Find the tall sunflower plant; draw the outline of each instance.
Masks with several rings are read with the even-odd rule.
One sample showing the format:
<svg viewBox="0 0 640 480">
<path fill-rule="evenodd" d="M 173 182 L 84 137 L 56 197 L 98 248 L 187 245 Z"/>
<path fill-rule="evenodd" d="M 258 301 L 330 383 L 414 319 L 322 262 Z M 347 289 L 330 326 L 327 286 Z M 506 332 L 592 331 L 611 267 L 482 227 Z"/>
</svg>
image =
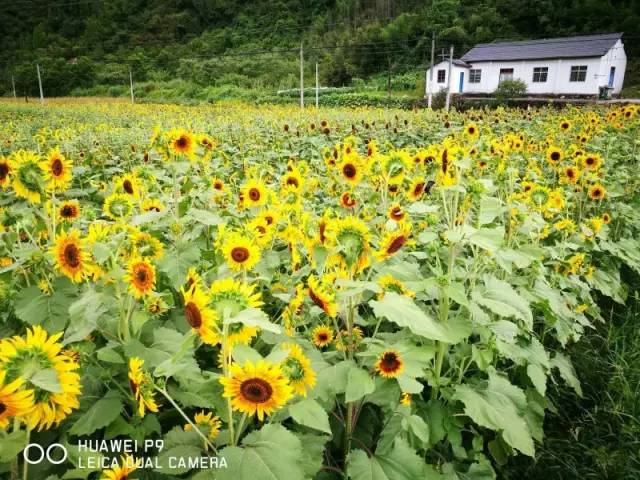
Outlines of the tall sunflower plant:
<svg viewBox="0 0 640 480">
<path fill-rule="evenodd" d="M 640 268 L 637 150 L 638 107 L 517 110 L 504 109 L 441 113 L 360 109 L 316 111 L 277 107 L 267 113 L 245 105 L 206 105 L 184 109 L 166 105 L 79 104 L 62 101 L 43 111 L 32 106 L 0 105 L 0 120 L 12 115 L 14 128 L 0 132 L 0 295 L 3 338 L 0 342 L 0 469 L 10 478 L 207 478 L 210 472 L 171 459 L 217 456 L 228 464 L 213 473 L 216 478 L 364 479 L 373 477 L 399 479 L 498 478 L 509 455 L 532 456 L 544 441 L 544 416 L 552 410 L 551 390 L 582 388 L 566 349 L 603 319 L 599 305 L 604 297 L 623 303 L 627 290 L 622 271 Z M 113 438 L 165 441 L 152 466 L 123 452 L 110 452 L 114 462 L 87 468 L 78 440 Z M 60 464 L 28 464 L 18 455 L 28 443 L 64 443 L 70 457 Z"/>
</svg>

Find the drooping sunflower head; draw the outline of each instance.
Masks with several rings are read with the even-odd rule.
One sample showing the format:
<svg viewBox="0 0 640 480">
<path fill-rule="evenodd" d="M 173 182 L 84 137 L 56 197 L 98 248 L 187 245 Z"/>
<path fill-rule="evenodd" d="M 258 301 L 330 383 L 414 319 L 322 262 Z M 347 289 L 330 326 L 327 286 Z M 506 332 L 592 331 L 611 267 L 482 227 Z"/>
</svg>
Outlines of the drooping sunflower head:
<svg viewBox="0 0 640 480">
<path fill-rule="evenodd" d="M 47 182 L 46 189 L 52 191 L 61 192 L 68 189 L 72 180 L 72 162 L 63 155 L 58 148 L 49 152 L 47 159 L 39 164 L 44 172 L 45 180 Z"/>
<path fill-rule="evenodd" d="M 210 308 L 211 297 L 198 284 L 194 284 L 187 289 L 182 288 L 181 291 L 184 301 L 184 313 L 185 319 L 193 331 L 197 332 L 203 342 L 210 345 L 214 345 L 220 342 L 219 328 L 217 324 L 217 315 L 215 311 Z"/>
<path fill-rule="evenodd" d="M 0 340 L 0 368 L 4 373 L 6 383 L 11 384 L 17 380 L 22 380 L 21 391 L 31 390 L 33 394 L 33 408 L 23 418 L 28 428 L 42 430 L 58 424 L 63 420 L 75 409 L 79 408 L 78 398 L 81 392 L 80 375 L 75 371 L 79 369 L 78 363 L 71 357 L 63 353 L 63 345 L 58 341 L 63 332 L 50 336 L 39 325 L 27 330 L 26 336 L 16 336 Z M 52 392 L 41 387 L 43 374 L 56 384 L 57 392 Z"/>
<path fill-rule="evenodd" d="M 288 343 L 283 343 L 281 348 L 289 351 L 287 356 L 281 363 L 281 369 L 295 393 L 306 398 L 307 390 L 313 388 L 316 383 L 316 375 L 311 366 L 311 362 L 307 356 L 305 356 L 300 346 L 296 344 Z"/>
<path fill-rule="evenodd" d="M 383 377 L 388 378 L 394 378 L 400 375 L 404 369 L 404 363 L 399 352 L 393 349 L 387 349 L 380 354 L 375 364 L 376 371 Z"/>
<path fill-rule="evenodd" d="M 80 237 L 80 232 L 76 229 L 72 229 L 67 233 L 63 232 L 56 237 L 56 242 L 51 251 L 53 253 L 57 270 L 58 270 L 74 282 L 81 282 L 87 274 L 90 267 L 90 262 L 89 255 L 84 247 L 85 242 Z"/>
<path fill-rule="evenodd" d="M 242 366 L 235 364 L 230 365 L 230 377 L 221 377 L 220 381 L 224 388 L 223 397 L 231 399 L 231 404 L 233 409 L 249 415 L 256 415 L 261 422 L 266 415 L 270 415 L 284 406 L 293 395 L 293 390 L 283 373 L 278 365 L 274 365 L 262 360 L 255 364 L 249 361 Z"/>
<path fill-rule="evenodd" d="M 157 238 L 146 232 L 137 231 L 132 234 L 130 239 L 132 248 L 132 254 L 144 258 L 152 260 L 158 260 L 163 257 L 164 248 L 162 243 Z"/>
<path fill-rule="evenodd" d="M 36 204 L 41 202 L 41 196 L 44 190 L 44 175 L 37 155 L 33 152 L 21 150 L 14 153 L 13 157 L 13 161 L 15 165 L 15 172 L 12 183 L 16 196 L 26 199 L 28 202 Z"/>
<path fill-rule="evenodd" d="M 401 184 L 406 174 L 410 171 L 413 164 L 411 155 L 405 150 L 394 150 L 387 155 L 383 156 L 381 166 L 383 176 L 388 183 L 393 184 Z"/>
<path fill-rule="evenodd" d="M 263 304 L 260 292 L 255 292 L 255 286 L 230 278 L 216 280 L 212 284 L 210 290 L 210 304 L 216 313 L 219 319 L 233 318 L 247 308 L 260 308 Z M 230 347 L 238 343 L 247 344 L 257 335 L 258 331 L 257 327 L 250 327 L 238 322 L 234 322 L 229 325 L 227 341 Z"/>
<path fill-rule="evenodd" d="M 131 173 L 127 173 L 116 179 L 115 184 L 115 191 L 121 193 L 128 195 L 136 199 L 140 197 L 141 189 L 140 182 L 136 175 Z"/>
<path fill-rule="evenodd" d="M 62 202 L 60 206 L 58 207 L 57 216 L 60 221 L 71 222 L 79 218 L 81 209 L 78 200 L 67 200 Z"/>
<path fill-rule="evenodd" d="M 200 431 L 210 440 L 214 440 L 219 434 L 222 423 L 219 417 L 214 415 L 213 412 L 201 411 L 195 414 L 193 422 Z M 184 425 L 184 430 L 188 431 L 192 429 L 192 425 L 188 423 Z"/>
<path fill-rule="evenodd" d="M 427 184 L 424 178 L 420 176 L 413 179 L 408 190 L 407 194 L 410 200 L 415 201 L 419 200 L 423 195 L 425 193 Z"/>
<path fill-rule="evenodd" d="M 137 412 L 140 417 L 144 417 L 147 410 L 155 413 L 159 410 L 154 398 L 154 387 L 150 374 L 143 369 L 144 361 L 136 356 L 129 359 L 129 370 L 128 375 L 130 388 L 134 397 L 138 404 L 138 408 Z"/>
<path fill-rule="evenodd" d="M 162 212 L 165 208 L 164 204 L 160 200 L 156 199 L 145 199 L 143 202 L 141 207 L 144 212 Z"/>
<path fill-rule="evenodd" d="M 140 299 L 153 292 L 155 287 L 156 275 L 155 267 L 147 260 L 141 257 L 134 256 L 129 261 L 127 268 L 127 272 L 125 276 L 125 280 L 129 285 L 129 291 L 135 298 Z"/>
<path fill-rule="evenodd" d="M 333 338 L 333 329 L 326 325 L 318 325 L 312 332 L 312 340 L 315 345 L 320 348 L 324 348 L 332 342 Z"/>
<path fill-rule="evenodd" d="M 257 264 L 261 256 L 260 250 L 253 240 L 239 233 L 230 233 L 223 241 L 221 248 L 222 253 L 230 268 L 235 271 L 249 271 Z"/>
<path fill-rule="evenodd" d="M 129 195 L 114 193 L 107 197 L 103 205 L 103 211 L 104 215 L 116 221 L 123 220 L 130 216 L 133 212 L 133 203 Z"/>
<path fill-rule="evenodd" d="M 405 296 L 410 297 L 414 297 L 415 293 L 409 289 L 399 280 L 394 277 L 390 274 L 386 274 L 378 279 L 377 284 L 384 290 L 378 294 L 378 298 L 383 298 L 386 291 L 387 292 L 393 292 Z"/>
<path fill-rule="evenodd" d="M 0 428 L 5 429 L 13 418 L 17 417 L 21 417 L 30 412 L 33 408 L 34 398 L 34 394 L 33 390 L 26 389 L 22 389 L 23 381 L 20 377 L 11 382 L 6 382 L 6 371 L 0 369 Z"/>
<path fill-rule="evenodd" d="M 323 310 L 325 314 L 332 318 L 337 317 L 338 306 L 335 300 L 335 294 L 330 291 L 330 287 L 324 282 L 322 282 L 315 276 L 310 276 L 308 280 L 308 295 L 312 302 L 322 310 Z"/>
<path fill-rule="evenodd" d="M 383 261 L 389 258 L 395 254 L 404 246 L 410 242 L 411 230 L 411 224 L 407 222 L 402 222 L 397 225 L 396 230 L 390 231 L 385 234 L 380 243 L 380 247 L 375 256 L 379 261 Z"/>
</svg>

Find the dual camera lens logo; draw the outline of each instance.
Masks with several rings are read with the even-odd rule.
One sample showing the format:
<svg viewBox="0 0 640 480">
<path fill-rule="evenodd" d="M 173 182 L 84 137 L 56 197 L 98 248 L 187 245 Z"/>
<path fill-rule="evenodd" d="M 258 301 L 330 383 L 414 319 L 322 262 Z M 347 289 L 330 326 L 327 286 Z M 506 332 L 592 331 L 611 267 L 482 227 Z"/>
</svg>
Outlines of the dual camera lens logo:
<svg viewBox="0 0 640 480">
<path fill-rule="evenodd" d="M 26 462 L 30 464 L 40 464 L 45 458 L 52 464 L 60 464 L 66 461 L 68 457 L 68 453 L 66 447 L 59 443 L 54 443 L 48 446 L 45 450 L 41 445 L 33 443 L 29 443 L 23 451 L 23 457 Z"/>
</svg>

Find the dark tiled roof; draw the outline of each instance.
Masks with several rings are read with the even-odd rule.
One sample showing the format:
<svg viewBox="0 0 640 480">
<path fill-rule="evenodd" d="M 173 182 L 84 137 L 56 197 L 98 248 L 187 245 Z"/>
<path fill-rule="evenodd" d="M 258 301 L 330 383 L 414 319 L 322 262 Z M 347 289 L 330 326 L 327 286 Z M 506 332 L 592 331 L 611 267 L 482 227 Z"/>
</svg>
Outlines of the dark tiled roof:
<svg viewBox="0 0 640 480">
<path fill-rule="evenodd" d="M 604 55 L 622 37 L 622 33 L 612 33 L 608 34 L 576 36 L 571 37 L 524 41 L 478 44 L 460 58 L 466 62 L 516 60 L 560 58 L 599 57 Z"/>
</svg>

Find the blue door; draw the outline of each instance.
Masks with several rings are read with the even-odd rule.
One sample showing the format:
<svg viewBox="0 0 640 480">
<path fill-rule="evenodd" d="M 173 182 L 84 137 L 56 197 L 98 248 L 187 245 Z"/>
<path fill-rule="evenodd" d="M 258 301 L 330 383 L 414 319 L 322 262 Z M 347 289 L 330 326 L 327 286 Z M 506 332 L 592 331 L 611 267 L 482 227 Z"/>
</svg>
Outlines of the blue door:
<svg viewBox="0 0 640 480">
<path fill-rule="evenodd" d="M 461 93 L 463 92 L 464 76 L 464 72 L 460 72 L 459 83 L 459 93 Z"/>
<path fill-rule="evenodd" d="M 613 87 L 615 72 L 616 69 L 613 65 L 610 69 L 609 80 L 608 85 L 609 87 Z"/>
</svg>

